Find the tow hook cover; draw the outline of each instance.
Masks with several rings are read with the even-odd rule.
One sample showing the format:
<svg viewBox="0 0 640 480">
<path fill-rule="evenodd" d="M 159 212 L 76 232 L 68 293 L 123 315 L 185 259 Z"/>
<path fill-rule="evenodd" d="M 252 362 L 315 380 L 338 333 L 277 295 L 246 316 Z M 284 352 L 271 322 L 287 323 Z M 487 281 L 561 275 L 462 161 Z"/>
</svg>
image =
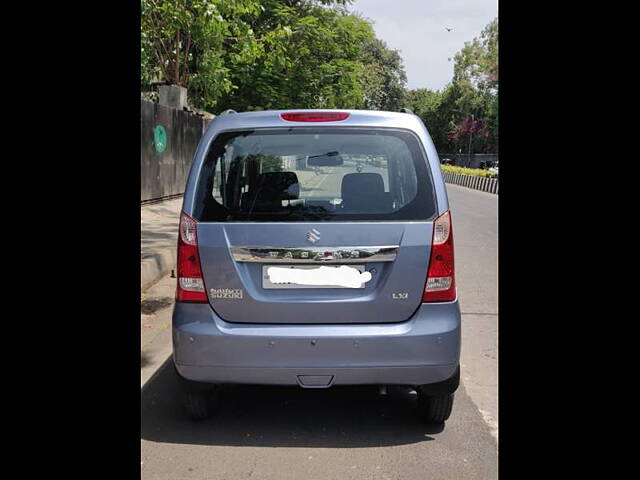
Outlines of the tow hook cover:
<svg viewBox="0 0 640 480">
<path fill-rule="evenodd" d="M 334 376 L 332 375 L 298 375 L 297 380 L 300 386 L 304 388 L 326 388 L 330 386 L 333 380 Z"/>
</svg>

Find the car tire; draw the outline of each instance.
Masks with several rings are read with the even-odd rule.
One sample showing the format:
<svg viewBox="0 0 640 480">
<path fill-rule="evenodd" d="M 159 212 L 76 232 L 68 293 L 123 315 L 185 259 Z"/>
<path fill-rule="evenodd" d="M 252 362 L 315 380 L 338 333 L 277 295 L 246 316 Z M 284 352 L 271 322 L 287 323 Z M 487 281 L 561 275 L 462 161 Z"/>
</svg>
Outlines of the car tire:
<svg viewBox="0 0 640 480">
<path fill-rule="evenodd" d="M 214 408 L 215 398 L 215 393 L 210 390 L 191 391 L 187 390 L 182 392 L 182 401 L 185 412 L 190 419 L 196 421 L 201 421 L 209 418 L 212 414 Z"/>
<path fill-rule="evenodd" d="M 214 411 L 218 396 L 218 386 L 216 385 L 202 383 L 189 380 L 180 375 L 174 365 L 174 369 L 178 382 L 179 395 L 184 411 L 189 418 L 197 421 L 204 420 L 210 417 Z"/>
<path fill-rule="evenodd" d="M 439 395 L 428 396 L 424 394 L 418 388 L 418 404 L 420 415 L 424 422 L 430 424 L 438 424 L 447 420 L 451 415 L 454 399 L 454 393 Z"/>
</svg>

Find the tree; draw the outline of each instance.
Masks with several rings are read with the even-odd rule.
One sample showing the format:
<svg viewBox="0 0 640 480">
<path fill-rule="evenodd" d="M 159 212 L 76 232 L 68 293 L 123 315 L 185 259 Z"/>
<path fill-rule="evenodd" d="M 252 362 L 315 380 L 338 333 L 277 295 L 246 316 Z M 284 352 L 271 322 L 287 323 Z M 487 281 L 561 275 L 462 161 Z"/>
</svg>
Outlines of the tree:
<svg viewBox="0 0 640 480">
<path fill-rule="evenodd" d="M 455 55 L 454 75 L 453 82 L 456 83 L 468 82 L 479 91 L 493 95 L 498 95 L 498 21 L 496 18 L 483 29 L 479 38 L 475 38 L 472 42 L 465 43 L 465 47 Z"/>
<path fill-rule="evenodd" d="M 253 26 L 260 49 L 260 54 L 251 65 L 235 65 L 231 72 L 233 84 L 238 87 L 221 102 L 220 108 L 231 108 L 243 110 L 281 108 L 363 108 L 366 96 L 368 65 L 374 62 L 370 54 L 364 52 L 363 46 L 375 40 L 375 35 L 370 24 L 357 16 L 349 14 L 338 5 L 334 8 L 318 5 L 313 2 L 303 2 L 270 0 L 263 3 L 264 10 Z"/>
<path fill-rule="evenodd" d="M 153 80 L 186 86 L 191 105 L 213 111 L 230 108 L 242 110 L 289 108 L 352 108 L 397 109 L 402 105 L 406 78 L 400 56 L 376 38 L 370 23 L 346 10 L 349 0 L 142 0 L 142 83 L 147 84 Z"/>
<path fill-rule="evenodd" d="M 228 77 L 229 67 L 225 56 L 240 56 L 250 60 L 254 45 L 248 21 L 261 12 L 259 0 L 141 0 L 142 79 L 143 83 L 155 78 L 164 83 L 188 87 L 196 103 L 213 103 L 234 87 Z"/>
<path fill-rule="evenodd" d="M 447 96 L 445 91 L 434 91 L 426 89 L 418 89 L 407 92 L 406 99 L 406 104 L 415 114 L 421 118 L 427 127 L 437 148 L 441 149 L 448 144 L 449 119 L 446 114 L 448 110 L 444 106 Z"/>
<path fill-rule="evenodd" d="M 406 103 L 426 124 L 438 150 L 444 152 L 467 151 L 471 140 L 471 150 L 476 153 L 497 153 L 498 146 L 498 23 L 496 18 L 483 29 L 479 38 L 467 43 L 455 56 L 454 75 L 452 81 L 441 91 L 432 91 L 424 89 L 412 90 L 407 93 Z"/>
<path fill-rule="evenodd" d="M 371 35 L 363 45 L 364 62 L 365 66 L 364 86 L 365 94 L 364 109 L 397 111 L 404 106 L 406 90 L 405 86 L 407 78 L 401 58 L 397 50 L 392 50 L 388 48 L 385 42 Z"/>
<path fill-rule="evenodd" d="M 454 77 L 452 82 L 458 90 L 456 102 L 457 110 L 463 115 L 452 135 L 452 140 L 457 144 L 462 137 L 473 135 L 474 140 L 472 146 L 473 151 L 488 151 L 497 152 L 498 144 L 498 20 L 495 19 L 482 30 L 480 37 L 466 43 L 464 48 L 455 55 Z"/>
</svg>

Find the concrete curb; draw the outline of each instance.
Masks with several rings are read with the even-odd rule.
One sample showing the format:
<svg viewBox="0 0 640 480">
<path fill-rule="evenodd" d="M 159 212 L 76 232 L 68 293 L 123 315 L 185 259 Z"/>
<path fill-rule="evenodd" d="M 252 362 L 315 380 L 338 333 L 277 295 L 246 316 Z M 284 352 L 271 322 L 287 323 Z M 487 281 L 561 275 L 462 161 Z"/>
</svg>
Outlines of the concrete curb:
<svg viewBox="0 0 640 480">
<path fill-rule="evenodd" d="M 157 282 L 164 276 L 169 273 L 171 269 L 175 269 L 176 261 L 176 247 L 171 248 L 166 248 L 141 261 L 141 288 L 143 291 Z"/>
<path fill-rule="evenodd" d="M 484 191 L 489 193 L 498 194 L 499 181 L 495 178 L 482 177 L 478 176 L 461 174 L 454 174 L 449 172 L 441 171 L 445 182 L 462 186 L 473 189 Z"/>
<path fill-rule="evenodd" d="M 142 303 L 159 299 L 170 300 L 169 304 L 163 302 L 163 307 L 156 310 L 151 309 L 141 316 L 141 389 L 152 381 L 172 357 L 172 317 L 174 305 L 173 298 L 175 291 L 175 279 L 165 276 L 147 290 L 141 297 Z"/>
</svg>

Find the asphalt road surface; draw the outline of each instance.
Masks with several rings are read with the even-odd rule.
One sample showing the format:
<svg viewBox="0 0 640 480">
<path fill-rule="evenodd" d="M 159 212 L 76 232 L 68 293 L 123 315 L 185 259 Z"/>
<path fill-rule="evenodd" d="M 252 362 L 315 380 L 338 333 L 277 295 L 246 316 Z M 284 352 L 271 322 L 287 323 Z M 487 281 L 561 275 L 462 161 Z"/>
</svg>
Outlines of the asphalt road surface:
<svg viewBox="0 0 640 480">
<path fill-rule="evenodd" d="M 192 422 L 185 418 L 175 397 L 175 381 L 169 363 L 165 365 L 141 392 L 141 471 L 143 480 L 167 479 L 324 479 L 497 479 L 497 196 L 448 184 L 454 228 L 458 290 L 463 314 L 462 383 L 457 392 L 452 415 L 445 425 L 429 426 L 416 421 L 416 395 L 408 389 L 390 388 L 384 396 L 374 387 L 336 387 L 326 390 L 305 390 L 298 388 L 243 386 L 230 387 L 223 392 L 219 412 L 206 422 Z"/>
</svg>

